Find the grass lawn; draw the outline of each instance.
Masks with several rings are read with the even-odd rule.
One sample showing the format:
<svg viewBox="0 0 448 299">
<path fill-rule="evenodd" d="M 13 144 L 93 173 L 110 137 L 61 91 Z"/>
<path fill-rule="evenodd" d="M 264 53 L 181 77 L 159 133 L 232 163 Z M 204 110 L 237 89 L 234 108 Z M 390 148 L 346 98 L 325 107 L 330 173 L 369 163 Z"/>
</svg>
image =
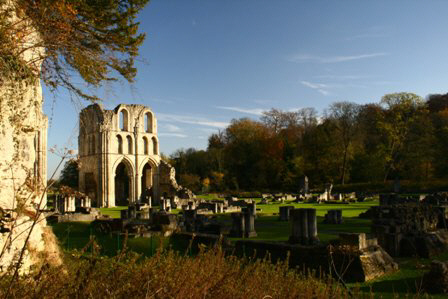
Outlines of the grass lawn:
<svg viewBox="0 0 448 299">
<path fill-rule="evenodd" d="M 99 208 L 99 209 L 102 214 L 110 216 L 112 218 L 120 218 L 120 211 L 129 208 L 126 206 L 116 206 L 118 207 L 110 208 Z"/>
<path fill-rule="evenodd" d="M 448 260 L 448 253 L 445 253 L 431 259 L 411 258 L 395 258 L 395 260 L 399 265 L 399 269 L 398 271 L 368 282 L 360 284 L 349 284 L 348 287 L 359 288 L 362 292 L 369 293 L 371 289 L 374 294 L 380 298 L 415 298 L 417 293 L 423 298 L 447 298 L 447 295 L 437 294 L 424 295 L 421 289 L 422 279 L 423 275 L 428 271 L 431 260 L 435 259 L 444 261 Z"/>
<path fill-rule="evenodd" d="M 260 214 L 273 214 L 279 212 L 279 207 L 284 206 L 294 206 L 294 208 L 315 208 L 317 211 L 317 216 L 324 216 L 328 210 L 335 209 L 343 209 L 343 217 L 357 217 L 361 213 L 366 211 L 372 206 L 376 206 L 380 203 L 377 201 L 365 201 L 367 202 L 344 204 L 329 204 L 307 203 L 285 203 L 257 204 L 257 209 L 261 209 Z"/>
<path fill-rule="evenodd" d="M 101 254 L 109 256 L 113 256 L 123 249 L 124 236 L 116 233 L 104 234 L 95 232 L 90 222 L 66 222 L 64 223 L 57 223 L 52 225 L 53 230 L 61 246 L 66 250 L 82 250 L 89 242 L 91 237 L 95 238 L 95 240 L 100 247 Z M 165 248 L 169 243 L 169 238 L 159 237 L 155 236 L 150 238 L 128 238 L 126 242 L 126 247 L 131 250 L 148 256 L 152 255 L 161 245 L 161 242 Z"/>
<path fill-rule="evenodd" d="M 254 240 L 287 241 L 290 233 L 290 223 L 279 221 L 277 213 L 280 206 L 292 205 L 297 208 L 317 208 L 318 235 L 321 242 L 327 242 L 332 239 L 337 238 L 339 233 L 344 232 L 370 233 L 370 220 L 356 218 L 360 213 L 366 211 L 369 207 L 378 205 L 378 201 L 361 202 L 347 205 L 337 204 L 288 204 L 270 204 L 266 205 L 258 204 L 257 208 L 262 209 L 257 214 L 255 223 L 256 231 L 258 235 Z M 419 291 L 422 276 L 429 269 L 430 259 L 401 258 L 396 260 L 399 264 L 399 271 L 369 282 L 360 284 L 348 284 L 353 288 L 359 288 L 367 294 L 372 290 L 376 298 L 413 298 Z M 95 233 L 89 222 L 75 222 L 54 224 L 53 229 L 63 248 L 68 250 L 82 249 L 89 241 L 92 235 L 101 247 L 102 254 L 112 256 L 123 248 L 123 236 L 115 234 L 100 235 Z M 131 250 L 148 256 L 152 255 L 161 244 L 166 248 L 174 244 L 169 238 L 157 237 L 150 238 L 131 238 L 127 240 L 127 247 Z M 329 209 L 342 209 L 344 223 L 339 225 L 323 224 L 323 216 Z M 120 218 L 120 211 L 126 206 L 106 209 L 100 209 L 102 213 L 115 218 Z M 221 214 L 216 216 L 218 221 L 230 226 L 232 221 L 230 214 Z M 435 259 L 448 260 L 448 252 Z M 430 298 L 447 298 L 447 296 L 435 295 Z M 231 241 L 238 240 L 231 237 Z M 215 198 L 209 195 L 209 199 Z"/>
</svg>

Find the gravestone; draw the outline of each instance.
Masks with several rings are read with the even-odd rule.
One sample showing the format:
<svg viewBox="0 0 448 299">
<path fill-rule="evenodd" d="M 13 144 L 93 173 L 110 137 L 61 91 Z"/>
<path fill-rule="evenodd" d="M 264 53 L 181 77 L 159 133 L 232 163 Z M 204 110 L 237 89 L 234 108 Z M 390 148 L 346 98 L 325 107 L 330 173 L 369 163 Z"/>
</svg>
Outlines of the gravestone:
<svg viewBox="0 0 448 299">
<path fill-rule="evenodd" d="M 290 211 L 294 209 L 294 206 L 282 206 L 280 207 L 279 208 L 279 220 L 282 221 L 289 221 L 290 217 Z"/>
<path fill-rule="evenodd" d="M 250 209 L 246 209 L 244 213 L 244 222 L 245 226 L 244 237 L 247 238 L 256 237 L 257 235 L 256 231 L 255 230 L 255 215 Z M 254 204 L 253 204 L 254 206 L 256 205 Z"/>
<path fill-rule="evenodd" d="M 299 193 L 303 195 L 305 195 L 309 193 L 309 188 L 308 177 L 305 175 L 300 178 L 299 187 Z"/>
<path fill-rule="evenodd" d="M 326 183 L 325 186 L 325 193 L 326 199 L 327 201 L 331 199 L 331 193 L 333 186 L 331 183 Z"/>
<path fill-rule="evenodd" d="M 231 214 L 232 220 L 232 228 L 230 232 L 230 235 L 233 237 L 237 237 L 239 238 L 244 237 L 245 229 L 245 218 L 243 213 L 233 213 Z"/>
<path fill-rule="evenodd" d="M 324 218 L 324 223 L 329 224 L 342 224 L 343 221 L 342 216 L 342 209 L 331 209 L 333 210 L 328 210 Z"/>
<path fill-rule="evenodd" d="M 256 204 L 254 201 L 253 203 L 247 204 L 247 212 L 254 216 L 255 218 L 256 214 Z"/>
<path fill-rule="evenodd" d="M 294 209 L 290 211 L 291 231 L 291 235 L 288 242 L 295 244 L 308 245 L 313 245 L 318 243 L 317 230 L 317 226 L 316 209 Z"/>
</svg>

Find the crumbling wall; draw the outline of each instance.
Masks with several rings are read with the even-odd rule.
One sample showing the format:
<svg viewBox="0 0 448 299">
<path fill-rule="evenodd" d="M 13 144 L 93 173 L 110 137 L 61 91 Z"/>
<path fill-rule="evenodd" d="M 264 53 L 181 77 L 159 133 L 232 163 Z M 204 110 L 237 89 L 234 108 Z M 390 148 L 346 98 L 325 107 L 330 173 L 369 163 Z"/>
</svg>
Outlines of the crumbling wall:
<svg viewBox="0 0 448 299">
<path fill-rule="evenodd" d="M 192 191 L 178 184 L 175 177 L 175 168 L 165 161 L 161 160 L 159 167 L 160 174 L 159 183 L 160 192 L 161 196 L 165 197 L 165 198 L 177 196 L 178 198 L 185 199 L 190 199 L 194 197 Z"/>
<path fill-rule="evenodd" d="M 26 271 L 41 258 L 41 254 L 46 252 L 46 248 L 56 248 L 45 243 L 44 235 L 52 233 L 45 230 L 46 222 L 43 216 L 39 216 L 38 210 L 46 207 L 45 187 L 46 183 L 46 142 L 47 118 L 42 112 L 42 89 L 38 78 L 11 80 L 0 78 L 0 234 L 0 271 L 4 271 L 10 266 L 18 262 L 21 254 L 22 271 Z M 27 62 L 36 60 L 35 64 L 30 62 L 33 69 L 40 73 L 40 63 L 45 51 L 41 48 L 31 47 L 23 52 L 21 58 Z M 37 34 L 31 34 L 24 43 L 35 44 L 38 39 Z M 0 10 L 1 16 L 1 10 L 5 9 L 4 5 Z M 10 18 L 15 19 L 15 15 Z"/>
</svg>

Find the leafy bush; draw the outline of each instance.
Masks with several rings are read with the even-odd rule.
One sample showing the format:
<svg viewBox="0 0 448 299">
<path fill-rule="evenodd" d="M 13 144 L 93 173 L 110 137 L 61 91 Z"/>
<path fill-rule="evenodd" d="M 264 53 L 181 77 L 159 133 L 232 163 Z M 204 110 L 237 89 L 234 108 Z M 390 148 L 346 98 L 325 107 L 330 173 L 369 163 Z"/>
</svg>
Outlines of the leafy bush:
<svg viewBox="0 0 448 299">
<path fill-rule="evenodd" d="M 273 264 L 268 261 L 249 261 L 227 256 L 218 247 L 209 251 L 203 251 L 195 257 L 182 256 L 171 250 L 161 251 L 147 259 L 133 253 L 124 253 L 111 258 L 92 255 L 73 254 L 67 258 L 64 269 L 43 268 L 36 273 L 20 277 L 12 288 L 7 288 L 10 281 L 7 276 L 0 280 L 0 296 L 12 298 L 151 298 L 339 298 L 347 298 L 348 294 L 342 287 L 330 279 L 320 279 L 310 275 L 305 275 L 289 269 L 286 263 Z M 5 293 L 10 289 L 10 294 Z"/>
</svg>

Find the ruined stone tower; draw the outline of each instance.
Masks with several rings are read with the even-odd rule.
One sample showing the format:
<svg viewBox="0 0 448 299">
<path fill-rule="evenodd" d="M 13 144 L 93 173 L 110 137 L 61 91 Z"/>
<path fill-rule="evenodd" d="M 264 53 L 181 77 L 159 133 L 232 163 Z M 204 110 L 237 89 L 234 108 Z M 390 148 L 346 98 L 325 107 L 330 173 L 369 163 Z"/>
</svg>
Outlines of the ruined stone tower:
<svg viewBox="0 0 448 299">
<path fill-rule="evenodd" d="M 141 105 L 118 105 L 114 110 L 106 110 L 96 103 L 87 107 L 80 112 L 79 127 L 78 148 L 80 160 L 79 181 L 79 190 L 92 198 L 92 203 L 98 207 L 112 207 L 120 205 L 126 205 L 138 202 L 158 204 L 160 196 L 159 187 L 159 167 L 160 163 L 159 144 L 157 134 L 157 122 L 153 112 L 148 107 Z"/>
</svg>

